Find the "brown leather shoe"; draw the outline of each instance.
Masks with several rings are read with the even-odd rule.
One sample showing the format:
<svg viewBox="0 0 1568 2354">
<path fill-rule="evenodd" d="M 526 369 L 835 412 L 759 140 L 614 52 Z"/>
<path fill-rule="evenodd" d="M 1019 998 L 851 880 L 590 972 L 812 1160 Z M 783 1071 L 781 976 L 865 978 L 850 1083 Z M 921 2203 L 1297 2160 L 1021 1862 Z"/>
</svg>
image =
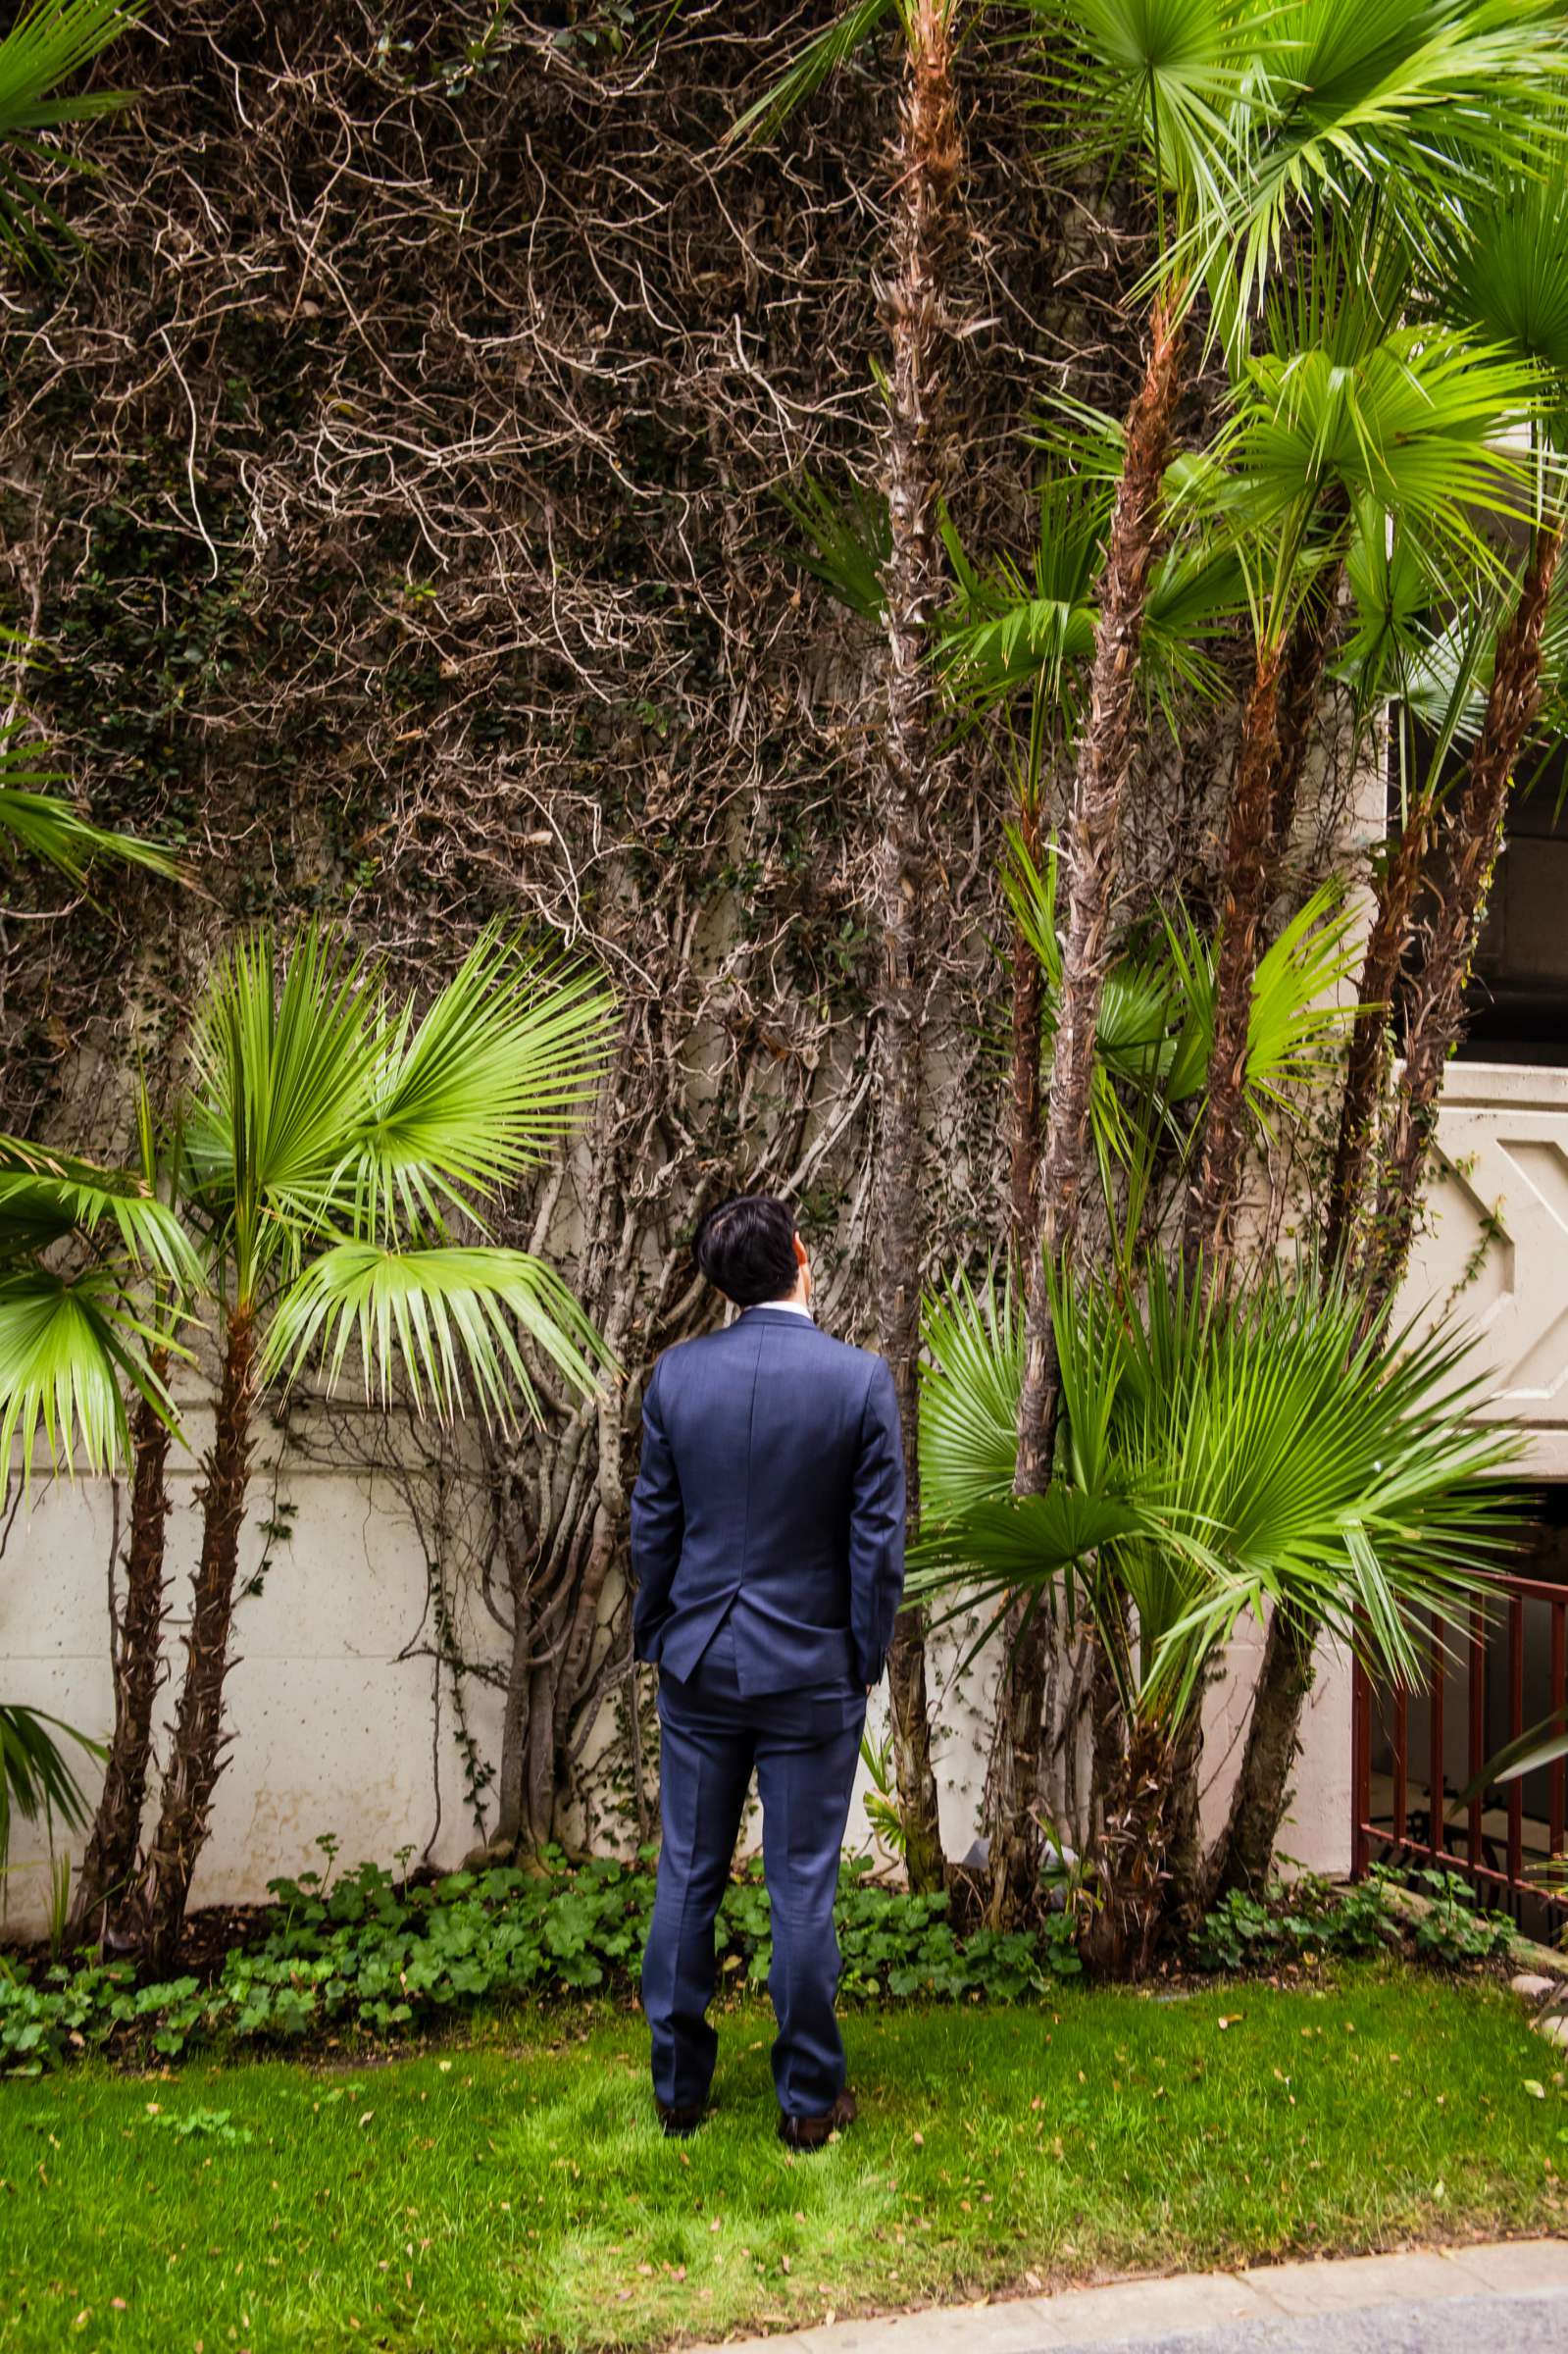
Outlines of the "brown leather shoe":
<svg viewBox="0 0 1568 2354">
<path fill-rule="evenodd" d="M 656 2100 L 655 2105 L 662 2131 L 667 2137 L 687 2138 L 696 2132 L 706 2114 L 706 2105 L 683 2108 L 675 2107 Z"/>
<path fill-rule="evenodd" d="M 824 2148 L 835 2135 L 846 2128 L 856 2118 L 858 2111 L 854 2095 L 846 2088 L 838 2095 L 830 2111 L 820 2116 L 796 2117 L 781 2115 L 779 2129 L 780 2138 L 791 2149 L 801 2152 L 814 2152 Z"/>
</svg>

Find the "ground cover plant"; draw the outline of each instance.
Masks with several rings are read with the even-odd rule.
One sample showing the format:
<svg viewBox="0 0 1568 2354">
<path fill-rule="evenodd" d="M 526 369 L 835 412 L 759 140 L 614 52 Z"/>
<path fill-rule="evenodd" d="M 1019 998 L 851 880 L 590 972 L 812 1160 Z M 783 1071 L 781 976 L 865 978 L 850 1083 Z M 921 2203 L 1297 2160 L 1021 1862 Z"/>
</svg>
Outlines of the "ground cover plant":
<svg viewBox="0 0 1568 2354">
<path fill-rule="evenodd" d="M 655 1889 L 650 1858 L 629 1866 L 608 1859 L 528 1872 L 502 1866 L 407 1882 L 370 1862 L 334 1876 L 336 1840 L 322 1838 L 327 1868 L 271 1883 L 275 1902 L 204 1969 L 187 1955 L 183 1974 L 161 1977 L 65 1946 L 57 1959 L 0 1958 L 0 2072 L 25 2079 L 98 2053 L 125 2067 L 284 2047 L 371 2052 L 460 2028 L 473 2016 L 526 2000 L 567 2004 L 602 1995 L 632 2004 Z M 1309 1970 L 1326 1961 L 1406 1952 L 1438 1968 L 1461 1970 L 1507 1960 L 1514 1932 L 1504 1917 L 1479 1910 L 1465 1882 L 1431 1870 L 1415 1875 L 1424 1903 L 1412 1920 L 1389 1901 L 1396 1876 L 1382 1869 L 1351 1889 L 1311 1875 L 1270 1886 L 1261 1899 L 1232 1891 L 1170 1958 L 1177 1970 L 1239 1973 Z M 865 1859 L 843 1865 L 836 1915 L 845 2005 L 1047 2001 L 1083 1972 L 1076 1922 L 1065 1905 L 1024 1930 L 1000 1932 L 977 1923 L 945 1894 L 918 1894 L 877 1883 Z M 732 1995 L 766 1985 L 771 1962 L 770 1900 L 756 1862 L 730 1885 L 720 1916 L 721 1985 Z"/>
<path fill-rule="evenodd" d="M 272 1883 L 276 1904 L 251 1939 L 228 1949 L 215 1973 L 140 1978 L 130 1964 L 80 1957 L 0 1970 L 0 2068 L 15 2075 L 38 2074 L 89 2050 L 171 2060 L 214 2044 L 295 2042 L 336 2030 L 395 2041 L 481 2006 L 532 1996 L 577 1998 L 605 1989 L 630 2000 L 652 1909 L 652 1864 L 628 1868 L 606 1859 L 539 1873 L 499 1867 L 407 1885 L 372 1863 L 331 1881 L 329 1870 Z M 872 1884 L 865 1866 L 844 1866 L 837 1912 L 845 2001 L 1016 1999 L 1079 1972 L 1070 1924 L 1064 1914 L 1028 1932 L 957 1934 L 944 1894 L 920 1896 Z M 725 1980 L 738 1986 L 765 1983 L 771 1957 L 770 1900 L 757 1867 L 729 1888 L 720 1923 Z"/>
<path fill-rule="evenodd" d="M 854 2131 L 817 2160 L 794 2160 L 774 2138 L 768 2014 L 748 2000 L 724 2013 L 715 2116 L 689 2144 L 664 2142 L 650 2115 L 641 2021 L 606 2009 L 515 2015 L 467 2042 L 392 2066 L 315 2069 L 287 2061 L 128 2077 L 97 2065 L 9 2088 L 0 2118 L 0 2354 L 76 2346 L 131 2354 L 379 2344 L 396 2349 L 619 2346 L 820 2321 L 830 2314 L 1068 2280 L 1107 2269 L 1170 2269 L 1563 2226 L 1568 2094 L 1502 1989 L 1374 1965 L 1328 1968 L 1298 1987 L 1204 1987 L 1173 2001 L 1076 1983 L 1045 2005 L 851 2011 L 845 2036 L 863 2114 Z"/>
</svg>

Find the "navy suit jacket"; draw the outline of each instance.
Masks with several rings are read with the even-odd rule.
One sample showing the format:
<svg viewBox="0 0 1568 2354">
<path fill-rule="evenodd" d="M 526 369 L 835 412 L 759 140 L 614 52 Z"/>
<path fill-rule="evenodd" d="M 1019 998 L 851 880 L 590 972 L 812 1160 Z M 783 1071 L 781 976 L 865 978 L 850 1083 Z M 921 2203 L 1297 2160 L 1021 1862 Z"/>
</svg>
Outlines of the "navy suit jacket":
<svg viewBox="0 0 1568 2354">
<path fill-rule="evenodd" d="M 831 1339 L 804 1315 L 777 1305 L 744 1310 L 728 1328 L 679 1345 L 658 1359 L 644 1396 L 641 1460 L 632 1504 L 634 1651 L 682 1680 L 692 1675 L 712 1635 L 732 1609 L 740 1690 L 744 1696 L 793 1690 L 845 1677 L 868 1687 L 882 1675 L 903 1582 L 905 1485 L 899 1418 L 891 1374 L 884 1359 Z"/>
</svg>

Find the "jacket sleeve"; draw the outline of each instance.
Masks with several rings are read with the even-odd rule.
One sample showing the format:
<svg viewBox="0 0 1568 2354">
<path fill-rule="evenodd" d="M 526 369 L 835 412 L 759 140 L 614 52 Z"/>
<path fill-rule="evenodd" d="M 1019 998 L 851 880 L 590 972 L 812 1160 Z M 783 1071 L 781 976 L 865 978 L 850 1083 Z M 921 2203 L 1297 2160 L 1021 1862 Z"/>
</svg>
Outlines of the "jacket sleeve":
<svg viewBox="0 0 1568 2354">
<path fill-rule="evenodd" d="M 644 1395 L 640 1461 L 631 1505 L 631 1548 L 633 1582 L 633 1654 L 637 1660 L 657 1660 L 662 1625 L 669 1614 L 671 1588 L 680 1558 L 684 1524 L 683 1508 L 674 1458 L 664 1427 L 658 1395 L 662 1360 L 656 1364 Z"/>
<path fill-rule="evenodd" d="M 905 1478 L 901 1426 L 891 1371 L 885 1360 L 877 1359 L 862 1410 L 859 1450 L 852 1488 L 850 1541 L 851 1623 L 858 1680 L 869 1686 L 881 1680 L 904 1580 Z"/>
</svg>

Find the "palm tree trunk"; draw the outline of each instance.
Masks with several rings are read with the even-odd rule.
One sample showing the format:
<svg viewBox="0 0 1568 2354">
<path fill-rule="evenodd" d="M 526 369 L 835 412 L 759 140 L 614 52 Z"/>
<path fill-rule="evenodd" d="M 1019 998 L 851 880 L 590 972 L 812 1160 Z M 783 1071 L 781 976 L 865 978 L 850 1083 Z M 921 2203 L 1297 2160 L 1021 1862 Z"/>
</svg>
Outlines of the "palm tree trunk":
<svg viewBox="0 0 1568 2354">
<path fill-rule="evenodd" d="M 1540 700 L 1543 633 L 1561 549 L 1561 525 L 1538 527 L 1515 610 L 1499 638 L 1483 725 L 1461 790 L 1442 813 L 1433 876 L 1437 906 L 1427 933 L 1425 957 L 1408 990 L 1404 1072 L 1394 1112 L 1368 1260 L 1369 1294 L 1378 1304 L 1390 1298 L 1402 1280 L 1435 1123 L 1443 1068 L 1464 1027 L 1463 998 L 1486 908 L 1491 880 L 1503 841 L 1507 796 L 1513 770 Z"/>
<path fill-rule="evenodd" d="M 1026 1890 L 1038 1875 L 1038 1859 L 1031 1863 L 1039 1783 L 1050 1629 L 1047 1613 L 1019 1599 L 1006 1614 L 983 1813 L 993 1842 L 987 1917 L 994 1927 L 1019 1911 Z M 1021 926 L 1014 922 L 1011 948 L 1011 1144 L 1009 1201 L 1013 1252 L 1022 1278 L 1037 1242 L 1037 1189 L 1041 1142 L 1040 1029 L 1043 991 L 1040 963 Z M 1032 864 L 1038 868 L 1040 832 L 1037 804 L 1026 803 L 1019 812 L 1019 833 Z"/>
<path fill-rule="evenodd" d="M 74 1912 L 75 1930 L 97 1940 L 115 1929 L 131 1894 L 151 1753 L 152 1712 L 160 1676 L 162 1632 L 166 1613 L 165 1541 L 170 1503 L 166 1476 L 171 1435 L 167 1421 L 142 1397 L 132 1419 L 133 1473 L 129 1540 L 126 1554 L 126 1590 L 115 1659 L 115 1717 L 103 1783 L 77 1878 Z M 167 1354 L 159 1352 L 151 1362 L 160 1381 L 167 1371 Z"/>
<path fill-rule="evenodd" d="M 1518 602 L 1499 642 L 1482 729 L 1464 782 L 1442 827 L 1443 877 L 1423 964 L 1409 991 L 1405 1068 L 1366 1270 L 1370 1305 L 1385 1303 L 1402 1277 L 1442 1071 L 1461 1028 L 1464 987 L 1485 908 L 1486 891 L 1501 843 L 1508 783 L 1539 700 L 1542 636 L 1561 545 L 1560 527 L 1542 528 L 1536 537 Z M 1312 1679 L 1316 1624 L 1276 1612 L 1270 1621 L 1243 1755 L 1225 1831 L 1205 1874 L 1211 1899 L 1233 1888 L 1262 1889 L 1285 1812 L 1301 1713 Z M 1350 1252 L 1381 1088 L 1384 1016 L 1369 1013 L 1358 1020 L 1341 1124 L 1329 1239 L 1335 1264 Z M 1430 828 L 1430 809 L 1416 813 L 1386 879 L 1363 978 L 1363 998 L 1387 1003 L 1397 976 Z"/>
<path fill-rule="evenodd" d="M 1331 1273 L 1348 1270 L 1353 1254 L 1369 1161 L 1388 1073 L 1393 999 L 1410 936 L 1413 914 L 1434 816 L 1434 795 L 1430 787 L 1411 807 L 1397 845 L 1379 879 L 1374 914 L 1363 963 L 1358 1002 L 1346 1057 L 1346 1070 L 1325 1228 L 1324 1264 Z"/>
<path fill-rule="evenodd" d="M 1138 673 L 1150 573 L 1159 536 L 1161 492 L 1181 377 L 1184 325 L 1179 293 L 1155 302 L 1143 377 L 1128 416 L 1123 468 L 1115 501 L 1102 582 L 1087 719 L 1082 736 L 1066 835 L 1068 892 L 1061 990 L 1039 1186 L 1039 1249 L 1029 1253 L 1025 1371 L 1020 1403 L 1017 1494 L 1042 1493 L 1048 1484 L 1057 1379 L 1043 1259 L 1068 1257 L 1076 1240 L 1088 1151 L 1089 1103 L 1098 1012 L 1111 950 L 1111 926 L 1124 796 L 1135 738 Z"/>
<path fill-rule="evenodd" d="M 1049 1482 L 1059 1381 L 1046 1280 L 1046 1264 L 1068 1257 L 1076 1244 L 1087 1159 L 1090 1089 L 1099 1006 L 1108 963 L 1123 803 L 1135 738 L 1138 671 L 1150 573 L 1159 536 L 1162 486 L 1181 377 L 1183 315 L 1179 293 L 1154 304 L 1144 374 L 1128 415 L 1124 457 L 1104 565 L 1087 719 L 1080 743 L 1066 833 L 1067 901 L 1063 969 L 1043 1150 L 1036 1183 L 1037 1225 L 1024 1257 L 1027 1350 L 1019 1408 L 1016 1494 L 1042 1494 Z M 987 1826 L 991 1864 L 990 1919 L 998 1925 L 1024 1918 L 1035 1897 L 1041 1852 L 1037 1784 L 1041 1736 L 1037 1689 L 1043 1681 L 1047 1630 L 1038 1613 L 1004 1666 L 987 1786 Z"/>
<path fill-rule="evenodd" d="M 962 155 L 954 99 L 950 0 L 914 0 L 906 16 L 907 57 L 896 170 L 891 277 L 885 301 L 892 351 L 885 470 L 890 544 L 885 579 L 886 718 L 882 752 L 881 894 L 885 974 L 878 1021 L 880 1215 L 878 1296 L 880 1340 L 892 1370 L 902 1417 L 911 1531 L 918 1525 L 918 1366 L 925 1197 L 921 1123 L 926 975 L 924 917 L 931 809 L 940 767 L 931 729 L 930 623 L 942 589 L 937 522 L 941 486 L 942 301 Z M 940 1888 L 944 1875 L 930 1730 L 922 1615 L 910 1606 L 898 1613 L 889 1661 L 893 1746 L 910 1881 L 915 1889 Z"/>
<path fill-rule="evenodd" d="M 1202 1685 L 1187 1718 L 1170 1741 L 1167 1760 L 1166 1827 L 1168 1909 L 1191 1927 L 1203 1912 L 1204 1870 L 1201 1831 L 1201 1808 L 1203 1753 Z"/>
<path fill-rule="evenodd" d="M 1243 720 L 1227 836 L 1215 1022 L 1197 1171 L 1188 1199 L 1183 1250 L 1190 1269 L 1201 1259 L 1214 1279 L 1223 1276 L 1243 1166 L 1245 1078 L 1252 997 L 1268 909 L 1290 843 L 1338 613 L 1342 562 L 1322 571 L 1306 592 L 1282 646 L 1260 647 Z M 1323 521 L 1337 525 L 1347 509 L 1343 493 L 1333 487 L 1319 503 Z"/>
<path fill-rule="evenodd" d="M 237 1575 L 238 1552 L 254 1436 L 252 1425 L 258 1391 L 255 1330 L 250 1308 L 238 1305 L 229 1316 L 213 1444 L 204 1471 L 202 1550 L 193 1588 L 191 1624 L 185 1638 L 186 1663 L 157 1827 L 140 1893 L 138 1915 L 146 1957 L 158 1970 L 170 1968 L 183 1924 L 192 1873 L 207 1833 L 211 1801 L 224 1762 L 223 1704 Z"/>
<path fill-rule="evenodd" d="M 1010 1216 L 1014 1253 L 1021 1270 L 1036 1245 L 1037 1226 L 1037 1192 L 1041 1142 L 1040 1031 L 1043 994 L 1041 964 L 1021 925 L 1014 921 L 1011 946 L 1011 1102 L 1012 1124 L 1009 1187 Z M 1026 801 L 1019 812 L 1019 837 L 1034 869 L 1038 870 L 1040 844 L 1038 803 Z"/>
<path fill-rule="evenodd" d="M 1300 1716 L 1314 1677 L 1315 1621 L 1275 1609 L 1271 1616 L 1258 1674 L 1246 1739 L 1224 1828 L 1204 1868 L 1202 1898 L 1204 1909 L 1235 1889 L 1259 1897 L 1267 1885 L 1278 1836 L 1289 1803 L 1290 1773 L 1298 1751 Z"/>
<path fill-rule="evenodd" d="M 1081 1949 L 1086 1965 L 1099 1976 L 1143 1977 L 1152 1962 L 1165 1912 L 1166 1853 L 1165 1810 L 1169 1771 L 1168 1747 L 1161 1728 L 1137 1718 L 1129 1724 L 1105 1797 L 1096 1841 L 1096 1903 L 1082 1931 Z"/>
<path fill-rule="evenodd" d="M 1276 769 L 1272 788 L 1268 883 L 1271 894 L 1278 888 L 1280 868 L 1289 851 L 1307 756 L 1314 742 L 1314 730 L 1327 667 L 1338 625 L 1343 562 L 1333 565 L 1314 582 L 1289 635 L 1279 691 Z"/>
<path fill-rule="evenodd" d="M 1414 805 L 1394 854 L 1382 875 L 1360 981 L 1359 1008 L 1352 1028 L 1325 1232 L 1324 1265 L 1331 1275 L 1348 1270 L 1388 1066 L 1390 1011 L 1407 942 L 1432 818 L 1431 793 Z M 1203 1904 L 1207 1905 L 1236 1889 L 1259 1896 L 1266 1885 L 1289 1799 L 1290 1777 L 1298 1749 L 1300 1715 L 1313 1680 L 1317 1622 L 1309 1616 L 1272 1614 L 1255 1687 L 1252 1712 L 1226 1824 L 1203 1869 Z"/>
<path fill-rule="evenodd" d="M 1243 718 L 1226 844 L 1213 1034 L 1197 1162 L 1187 1200 L 1182 1248 L 1190 1274 L 1201 1270 L 1210 1284 L 1222 1282 L 1229 1255 L 1231 1225 L 1240 1188 L 1245 1135 L 1245 1089 L 1252 998 L 1275 831 L 1275 786 L 1280 763 L 1280 720 L 1283 645 L 1260 646 Z"/>
</svg>

